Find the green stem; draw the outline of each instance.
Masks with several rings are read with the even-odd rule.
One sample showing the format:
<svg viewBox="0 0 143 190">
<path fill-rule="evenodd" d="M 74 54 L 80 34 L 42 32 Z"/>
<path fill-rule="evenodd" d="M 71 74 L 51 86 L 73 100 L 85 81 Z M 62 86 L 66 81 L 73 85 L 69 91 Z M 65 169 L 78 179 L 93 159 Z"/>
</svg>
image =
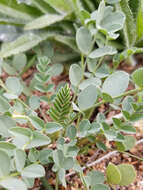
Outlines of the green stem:
<svg viewBox="0 0 143 190">
<path fill-rule="evenodd" d="M 85 67 L 84 60 L 84 56 L 85 55 L 81 54 L 81 66 L 83 74 L 83 78 L 84 80 L 84 75 Z"/>
<path fill-rule="evenodd" d="M 131 94 L 137 93 L 143 91 L 143 87 L 141 88 L 139 88 L 128 91 L 118 96 L 113 97 L 114 100 L 120 98 L 125 97 L 123 96 L 127 96 Z M 101 100 L 103 101 L 97 103 L 90 108 L 95 108 L 107 102 L 105 100 Z M 85 111 L 84 109 L 84 112 L 88 110 L 87 108 Z"/>
<path fill-rule="evenodd" d="M 58 172 L 56 175 L 56 181 L 55 190 L 58 190 L 59 184 Z"/>
<path fill-rule="evenodd" d="M 43 185 L 45 190 L 54 190 L 52 186 L 48 183 L 48 180 L 44 177 L 40 179 L 42 180 L 41 181 Z"/>
<path fill-rule="evenodd" d="M 143 158 L 141 158 L 132 154 L 127 152 L 117 150 L 119 151 L 117 152 L 123 153 L 128 155 L 141 161 L 143 161 Z"/>
<path fill-rule="evenodd" d="M 81 181 L 83 184 L 85 188 L 85 190 L 89 190 L 88 186 L 86 184 L 83 172 L 82 170 L 79 174 L 80 176 Z"/>
</svg>

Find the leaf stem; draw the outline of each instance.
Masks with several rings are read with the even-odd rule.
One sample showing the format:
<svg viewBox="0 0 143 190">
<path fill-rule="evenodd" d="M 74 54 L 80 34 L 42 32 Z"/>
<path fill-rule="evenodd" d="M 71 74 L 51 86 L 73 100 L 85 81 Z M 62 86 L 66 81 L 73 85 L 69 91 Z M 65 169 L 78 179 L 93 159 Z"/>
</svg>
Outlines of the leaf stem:
<svg viewBox="0 0 143 190">
<path fill-rule="evenodd" d="M 42 180 L 41 181 L 45 189 L 46 190 L 54 190 L 52 186 L 48 183 L 48 180 L 44 177 L 40 179 Z"/>
<path fill-rule="evenodd" d="M 137 159 L 141 161 L 143 161 L 143 158 L 141 158 L 132 154 L 127 152 L 121 151 L 118 150 L 118 152 L 129 155 L 130 156 Z"/>
<path fill-rule="evenodd" d="M 56 173 L 56 179 L 55 190 L 58 190 L 59 182 L 58 173 Z"/>
<path fill-rule="evenodd" d="M 120 98 L 121 98 L 128 95 L 136 93 L 143 91 L 143 87 L 141 88 L 139 88 L 128 91 L 118 96 L 113 97 L 114 100 Z M 95 108 L 107 102 L 104 100 L 102 100 L 102 101 L 95 104 L 90 108 L 91 110 L 91 108 Z M 88 110 L 88 109 L 85 109 L 84 112 Z"/>
</svg>

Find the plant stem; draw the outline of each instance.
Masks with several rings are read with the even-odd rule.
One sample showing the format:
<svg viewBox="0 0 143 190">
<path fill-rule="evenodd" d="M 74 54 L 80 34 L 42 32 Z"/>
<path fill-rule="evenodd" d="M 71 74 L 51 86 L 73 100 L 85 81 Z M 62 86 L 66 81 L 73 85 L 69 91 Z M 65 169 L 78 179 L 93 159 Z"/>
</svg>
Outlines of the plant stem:
<svg viewBox="0 0 143 190">
<path fill-rule="evenodd" d="M 79 174 L 80 176 L 81 181 L 83 184 L 85 188 L 85 190 L 89 190 L 88 186 L 86 184 L 83 172 L 82 170 Z"/>
<path fill-rule="evenodd" d="M 56 179 L 55 190 L 58 190 L 59 183 L 58 172 L 56 175 Z"/>
<path fill-rule="evenodd" d="M 136 93 L 143 91 L 143 87 L 141 88 L 139 88 L 128 91 L 118 96 L 113 97 L 114 100 L 120 98 L 121 98 L 128 95 Z M 90 108 L 95 108 L 107 102 L 105 100 L 101 100 L 103 101 L 97 103 Z M 85 111 L 84 109 L 84 112 L 88 110 L 87 108 Z"/>
<path fill-rule="evenodd" d="M 117 150 L 119 151 L 117 152 L 123 153 L 128 155 L 141 161 L 143 161 L 143 158 L 141 158 L 132 154 L 127 152 Z"/>
<path fill-rule="evenodd" d="M 52 186 L 48 183 L 48 180 L 44 177 L 40 179 L 42 180 L 41 181 L 45 189 L 46 190 L 54 190 Z"/>
</svg>

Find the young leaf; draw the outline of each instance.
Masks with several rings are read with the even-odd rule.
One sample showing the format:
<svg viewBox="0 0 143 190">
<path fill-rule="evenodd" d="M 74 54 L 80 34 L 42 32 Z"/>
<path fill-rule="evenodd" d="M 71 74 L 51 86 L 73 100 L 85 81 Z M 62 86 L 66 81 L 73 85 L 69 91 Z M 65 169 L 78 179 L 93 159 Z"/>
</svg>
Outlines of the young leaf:
<svg viewBox="0 0 143 190">
<path fill-rule="evenodd" d="M 53 107 L 52 106 L 49 112 L 51 118 L 55 121 L 63 125 L 64 126 L 66 125 L 65 122 L 66 121 L 71 108 L 71 98 L 70 89 L 68 85 L 63 86 L 65 87 L 60 88 L 60 89 L 57 94 L 55 100 L 54 98 Z"/>
<path fill-rule="evenodd" d="M 84 27 L 80 27 L 77 31 L 76 36 L 76 40 L 78 47 L 82 54 L 87 55 L 89 54 L 92 48 L 93 43 L 92 42 L 92 37 L 90 31 Z"/>
<path fill-rule="evenodd" d="M 31 165 L 30 165 L 24 168 L 21 173 L 22 176 L 28 178 L 37 178 L 45 176 L 45 170 L 43 166 L 38 164 L 33 164 Z"/>
<path fill-rule="evenodd" d="M 117 166 L 111 163 L 110 162 L 106 170 L 107 179 L 109 184 L 119 184 L 121 180 L 121 176 L 120 171 Z"/>
<path fill-rule="evenodd" d="M 97 90 L 96 86 L 92 85 L 90 85 L 81 92 L 78 97 L 78 105 L 81 110 L 85 110 L 88 109 L 94 105 L 97 99 Z"/>
<path fill-rule="evenodd" d="M 127 186 L 134 182 L 134 181 L 136 177 L 136 172 L 133 166 L 129 164 L 120 164 L 122 165 L 118 165 L 118 169 L 120 170 L 121 176 L 121 180 L 119 184 L 119 185 L 123 186 Z"/>
<path fill-rule="evenodd" d="M 116 71 L 116 72 L 112 74 L 105 80 L 102 88 L 103 92 L 107 93 L 108 94 L 113 97 L 121 95 L 127 88 L 129 83 L 129 77 L 128 73 L 127 73 L 123 71 Z"/>
</svg>

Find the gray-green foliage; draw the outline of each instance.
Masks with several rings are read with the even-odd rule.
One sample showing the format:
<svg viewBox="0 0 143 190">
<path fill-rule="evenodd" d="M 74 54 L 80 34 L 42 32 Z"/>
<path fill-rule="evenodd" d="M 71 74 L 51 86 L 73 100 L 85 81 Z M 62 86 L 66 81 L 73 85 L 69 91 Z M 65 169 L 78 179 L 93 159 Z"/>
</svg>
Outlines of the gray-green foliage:
<svg viewBox="0 0 143 190">
<path fill-rule="evenodd" d="M 25 1 L 15 1 L 8 0 L 8 4 L 3 0 L 1 0 L 0 6 L 1 22 L 8 25 L 11 24 L 17 25 L 18 24 L 22 31 L 21 36 L 17 31 L 18 37 L 14 41 L 3 45 L 0 53 L 0 57 L 4 58 L 19 53 L 26 51 L 36 46 L 43 41 L 52 38 L 57 41 L 62 43 L 71 48 L 77 53 L 79 53 L 77 47 L 82 51 L 83 54 L 89 54 L 95 42 L 97 45 L 99 41 L 96 39 L 92 41 L 97 33 L 102 33 L 103 35 L 107 35 L 110 40 L 116 40 L 119 36 L 118 31 L 123 29 L 126 42 L 128 46 L 135 45 L 136 39 L 139 41 L 142 39 L 142 3 L 140 0 L 136 1 L 107 0 L 105 5 L 105 2 L 96 0 L 95 2 L 92 0 L 77 1 L 67 0 L 69 1 L 62 0 L 53 2 L 49 0 L 42 1 L 38 1 L 32 0 L 25 4 Z M 79 23 L 79 28 L 77 34 L 74 27 L 74 22 Z M 114 11 L 113 8 L 114 4 L 117 8 L 120 3 L 121 8 Z M 98 40 L 102 41 L 103 40 L 102 36 L 98 36 Z M 119 43 L 115 41 L 115 46 L 120 47 Z M 89 27 L 91 24 L 90 31 L 88 27 Z M 77 45 L 76 47 L 76 42 L 77 40 Z M 37 29 L 41 29 L 37 31 Z M 112 42 L 113 48 L 114 46 Z"/>
<path fill-rule="evenodd" d="M 1 91 L 0 95 L 0 133 L 1 137 L 0 146 L 0 159 L 1 163 L 0 170 L 0 185 L 4 188 L 10 190 L 18 190 L 20 186 L 22 190 L 26 190 L 33 187 L 35 178 L 39 178 L 44 177 L 46 173 L 44 166 L 48 167 L 52 167 L 52 172 L 56 173 L 58 181 L 66 188 L 66 172 L 73 170 L 78 173 L 85 188 L 91 190 L 109 190 L 112 185 L 119 185 L 124 186 L 129 185 L 134 182 L 136 175 L 134 168 L 131 165 L 123 164 L 116 166 L 110 163 L 106 170 L 106 178 L 101 171 L 91 171 L 84 175 L 76 157 L 83 153 L 88 153 L 89 145 L 94 144 L 96 148 L 106 152 L 110 142 L 115 142 L 115 148 L 120 151 L 128 151 L 134 147 L 136 141 L 133 135 L 137 132 L 132 123 L 142 118 L 143 107 L 142 100 L 142 94 L 138 94 L 138 102 L 131 95 L 141 92 L 143 88 L 142 76 L 143 72 L 142 68 L 136 70 L 131 75 L 124 71 L 116 70 L 121 61 L 124 61 L 134 54 L 143 52 L 143 49 L 135 47 L 136 41 L 142 39 L 142 32 L 139 28 L 142 21 L 142 3 L 138 1 L 136 7 L 133 6 L 136 1 L 111 0 L 91 1 L 52 0 L 8 1 L 12 4 L 8 4 L 3 0 L 0 1 L 0 11 L 1 15 L 0 22 L 16 24 L 28 31 L 14 41 L 3 45 L 0 52 L 0 57 L 3 58 L 13 55 L 13 58 L 2 60 L 1 65 L 5 72 L 10 75 L 4 80 L 0 80 Z M 36 64 L 36 72 L 29 88 L 22 80 L 21 75 L 30 67 Z M 57 86 L 54 85 L 52 77 L 59 75 L 63 72 L 66 73 L 69 68 L 69 83 L 62 83 Z M 106 120 L 106 115 L 111 111 L 122 111 L 123 119 L 113 118 L 113 123 L 111 126 Z M 44 43 L 25 54 L 21 53 L 32 48 L 47 38 L 53 39 L 52 43 L 53 47 L 49 41 Z M 119 43 L 115 40 L 120 37 L 121 40 L 123 35 L 127 45 L 122 47 L 118 55 Z M 62 64 L 58 64 L 63 60 L 68 62 L 71 59 L 74 64 L 70 65 L 66 64 L 65 70 Z M 102 104 L 105 104 L 105 113 L 99 113 Z M 113 67 L 110 67 L 111 59 L 114 54 Z M 129 84 L 135 87 L 132 91 L 128 90 Z M 38 62 L 32 55 L 37 52 Z M 33 95 L 32 91 L 38 91 L 37 95 Z M 41 110 L 45 104 L 47 111 Z M 60 52 L 55 41 L 59 42 Z M 60 45 L 65 44 L 66 48 Z M 72 50 L 67 48 L 68 45 Z"/>
</svg>

